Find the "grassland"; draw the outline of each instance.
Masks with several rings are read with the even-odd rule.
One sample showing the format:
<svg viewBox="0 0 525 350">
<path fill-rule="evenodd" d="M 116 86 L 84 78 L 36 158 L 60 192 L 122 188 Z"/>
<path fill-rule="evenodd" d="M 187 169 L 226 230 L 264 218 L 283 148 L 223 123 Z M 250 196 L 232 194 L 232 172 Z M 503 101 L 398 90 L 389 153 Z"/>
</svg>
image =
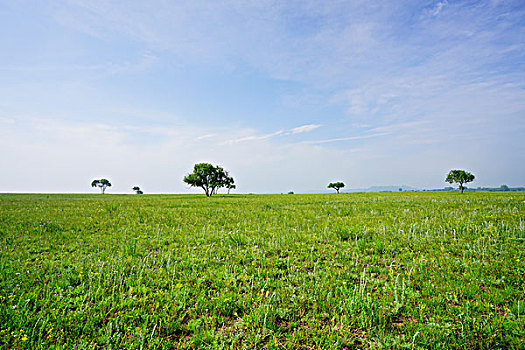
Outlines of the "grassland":
<svg viewBox="0 0 525 350">
<path fill-rule="evenodd" d="M 525 251 L 525 193 L 426 193 L 405 193 L 304 195 L 227 195 L 213 197 L 172 195 L 46 195 L 0 194 L 0 345 L 2 349 L 55 349 L 254 348 L 328 349 L 375 348 L 461 348 L 525 348 L 525 325 Z"/>
</svg>

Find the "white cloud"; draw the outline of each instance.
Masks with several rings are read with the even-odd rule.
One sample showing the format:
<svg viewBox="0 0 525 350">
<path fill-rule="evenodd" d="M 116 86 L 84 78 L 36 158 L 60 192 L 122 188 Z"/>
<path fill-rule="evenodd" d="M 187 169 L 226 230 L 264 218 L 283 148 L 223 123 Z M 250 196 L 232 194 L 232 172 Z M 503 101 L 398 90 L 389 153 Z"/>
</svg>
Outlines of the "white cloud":
<svg viewBox="0 0 525 350">
<path fill-rule="evenodd" d="M 12 118 L 0 117 L 0 123 L 9 124 L 13 124 L 15 123 L 15 119 Z"/>
<path fill-rule="evenodd" d="M 211 138 L 216 136 L 217 135 L 213 133 L 211 134 L 207 134 L 197 137 L 197 140 L 201 140 Z"/>
<path fill-rule="evenodd" d="M 322 126 L 319 124 L 308 124 L 306 125 L 305 125 L 293 128 L 289 131 L 293 134 L 297 134 L 312 131 Z"/>
<path fill-rule="evenodd" d="M 108 62 L 96 64 L 84 64 L 36 65 L 10 65 L 0 66 L 0 71 L 29 72 L 40 72 L 55 73 L 64 71 L 70 74 L 74 72 L 86 72 L 90 74 L 110 75 L 114 74 L 133 73 L 145 71 L 153 67 L 158 61 L 158 57 L 150 54 L 145 53 L 138 57 L 133 61 L 128 60 Z"/>
<path fill-rule="evenodd" d="M 434 6 L 434 7 L 426 11 L 426 13 L 432 16 L 436 16 L 448 5 L 448 1 L 446 0 L 442 1 L 438 1 Z"/>
<path fill-rule="evenodd" d="M 261 135 L 258 135 L 246 136 L 234 139 L 227 140 L 220 143 L 221 144 L 233 144 L 237 143 L 250 141 L 263 140 L 268 139 L 275 136 L 281 135 L 285 132 L 282 130 L 280 130 L 273 133 Z"/>
<path fill-rule="evenodd" d="M 396 123 L 375 127 L 370 129 L 370 131 L 386 133 L 386 134 L 390 134 L 392 133 L 401 131 L 406 132 L 407 129 L 414 129 L 418 127 L 427 123 L 426 121 L 412 121 L 414 122 Z"/>
<path fill-rule="evenodd" d="M 220 142 L 219 144 L 233 144 L 243 142 L 260 140 L 264 140 L 278 136 L 285 136 L 304 133 L 309 132 L 318 128 L 322 125 L 319 124 L 307 124 L 287 130 L 279 130 L 275 132 L 266 134 L 258 135 L 254 135 L 244 136 L 232 139 L 225 140 Z"/>
<path fill-rule="evenodd" d="M 384 132 L 382 133 L 369 134 L 367 135 L 355 136 L 347 137 L 335 138 L 320 140 L 308 141 L 300 142 L 303 144 L 321 144 L 337 142 L 346 141 L 358 140 L 372 138 L 376 137 L 389 135 L 391 133 Z"/>
</svg>

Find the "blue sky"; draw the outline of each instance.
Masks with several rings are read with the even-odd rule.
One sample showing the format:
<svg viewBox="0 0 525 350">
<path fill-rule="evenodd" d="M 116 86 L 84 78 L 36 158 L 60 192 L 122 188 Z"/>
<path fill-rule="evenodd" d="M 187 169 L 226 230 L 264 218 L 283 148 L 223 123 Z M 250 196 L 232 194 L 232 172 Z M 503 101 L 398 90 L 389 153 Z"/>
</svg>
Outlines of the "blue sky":
<svg viewBox="0 0 525 350">
<path fill-rule="evenodd" d="M 24 1 L 0 1 L 0 159 L 2 166 L 0 191 L 39 192 L 90 192 L 91 179 L 105 177 L 113 182 L 110 192 L 129 193 L 133 185 L 140 185 L 146 193 L 192 193 L 181 180 L 197 161 L 224 165 L 236 179 L 238 192 L 324 191 L 328 182 L 342 180 L 350 189 L 379 185 L 407 185 L 420 188 L 442 188 L 447 171 L 456 168 L 469 170 L 477 176 L 472 186 L 525 186 L 525 3 L 521 1 L 233 1 L 106 1 L 92 0 Z"/>
</svg>

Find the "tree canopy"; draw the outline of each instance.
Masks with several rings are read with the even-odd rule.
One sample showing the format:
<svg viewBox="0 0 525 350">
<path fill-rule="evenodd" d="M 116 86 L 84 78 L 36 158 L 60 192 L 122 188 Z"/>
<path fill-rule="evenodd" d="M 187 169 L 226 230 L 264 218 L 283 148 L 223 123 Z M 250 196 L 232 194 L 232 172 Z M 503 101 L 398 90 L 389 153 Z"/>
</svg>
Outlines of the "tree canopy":
<svg viewBox="0 0 525 350">
<path fill-rule="evenodd" d="M 459 185 L 460 192 L 463 193 L 464 189 L 464 184 L 467 183 L 472 182 L 475 178 L 475 176 L 469 172 L 462 170 L 450 170 L 445 180 L 447 182 L 452 184 L 453 183 L 458 183 Z"/>
<path fill-rule="evenodd" d="M 107 187 L 111 187 L 112 185 L 109 180 L 105 179 L 96 179 L 92 181 L 91 186 L 94 187 L 98 187 L 101 189 L 101 193 L 104 194 Z"/>
<path fill-rule="evenodd" d="M 137 193 L 135 194 L 143 194 L 143 192 L 140 188 L 139 186 L 135 186 L 131 189 L 133 190 Z"/>
<path fill-rule="evenodd" d="M 183 181 L 193 187 L 202 187 L 207 197 L 217 193 L 218 189 L 224 187 L 230 189 L 235 188 L 234 180 L 221 166 L 217 166 L 207 163 L 199 163 L 194 165 L 193 172 L 184 177 Z"/>
<path fill-rule="evenodd" d="M 327 187 L 335 189 L 337 192 L 338 194 L 340 189 L 345 187 L 345 184 L 342 182 L 336 182 L 332 183 L 329 183 Z"/>
</svg>

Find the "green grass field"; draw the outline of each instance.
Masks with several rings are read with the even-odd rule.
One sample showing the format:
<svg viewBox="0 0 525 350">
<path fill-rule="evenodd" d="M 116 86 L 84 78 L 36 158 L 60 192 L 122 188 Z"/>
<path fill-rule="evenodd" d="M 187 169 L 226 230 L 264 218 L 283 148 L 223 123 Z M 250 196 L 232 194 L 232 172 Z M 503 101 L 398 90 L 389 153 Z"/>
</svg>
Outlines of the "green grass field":
<svg viewBox="0 0 525 350">
<path fill-rule="evenodd" d="M 0 194 L 0 344 L 2 349 L 82 349 L 101 348 L 124 349 L 189 348 L 267 349 L 438 348 L 525 348 L 525 193 L 405 193 L 300 195 L 222 195 L 206 198 L 202 195 L 50 195 Z"/>
</svg>

